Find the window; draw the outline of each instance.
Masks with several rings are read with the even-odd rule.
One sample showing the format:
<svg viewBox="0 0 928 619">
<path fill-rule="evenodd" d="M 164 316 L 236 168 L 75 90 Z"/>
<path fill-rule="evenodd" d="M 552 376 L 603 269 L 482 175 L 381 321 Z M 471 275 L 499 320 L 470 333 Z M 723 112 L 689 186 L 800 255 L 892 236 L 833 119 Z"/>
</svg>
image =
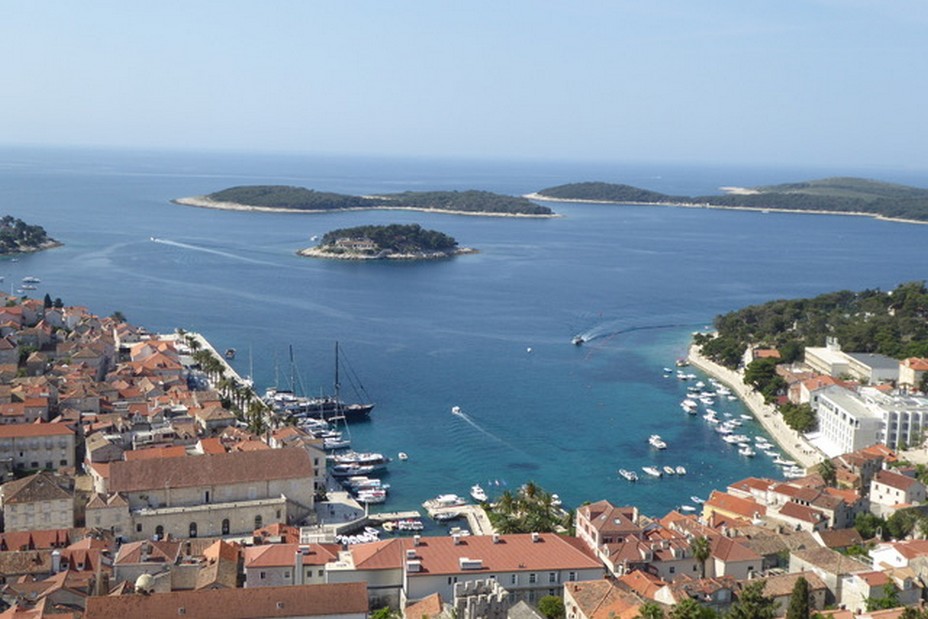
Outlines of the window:
<svg viewBox="0 0 928 619">
<path fill-rule="evenodd" d="M 255 516 L 254 521 L 254 529 L 260 529 L 263 525 L 263 520 L 262 516 L 259 514 Z"/>
<path fill-rule="evenodd" d="M 210 501 L 210 491 L 208 490 L 206 491 L 205 492 L 205 503 L 209 503 Z"/>
<path fill-rule="evenodd" d="M 534 573 L 530 573 L 529 576 L 529 584 L 535 584 L 537 581 L 537 575 Z"/>
<path fill-rule="evenodd" d="M 230 532 L 230 523 L 229 519 L 223 519 L 221 525 L 221 534 L 224 535 L 228 535 Z"/>
<path fill-rule="evenodd" d="M 557 583 L 558 581 L 558 576 L 556 572 L 550 572 L 549 575 L 549 583 Z"/>
<path fill-rule="evenodd" d="M 142 525 L 141 523 L 137 523 L 136 526 L 136 532 L 142 532 Z"/>
<path fill-rule="evenodd" d="M 197 536 L 197 523 L 195 522 L 191 522 L 189 526 L 189 533 L 188 537 L 192 538 L 196 538 Z"/>
<path fill-rule="evenodd" d="M 670 566 L 669 568 L 669 572 L 670 574 L 674 574 L 675 572 L 675 566 Z"/>
<path fill-rule="evenodd" d="M 572 571 L 571 570 L 568 574 L 568 581 L 572 581 L 570 582 L 576 581 L 576 572 Z"/>
<path fill-rule="evenodd" d="M 261 573 L 260 571 L 260 579 L 263 580 L 266 578 L 266 572 L 262 571 Z"/>
<path fill-rule="evenodd" d="M 155 530 L 155 534 L 158 540 L 160 540 L 164 538 L 164 529 L 163 525 L 158 525 Z"/>
<path fill-rule="evenodd" d="M 284 573 L 284 577 L 285 579 L 289 579 L 290 577 L 290 573 L 289 571 L 285 571 Z"/>
<path fill-rule="evenodd" d="M 317 575 L 320 579 L 321 578 L 324 576 L 324 571 L 323 569 L 319 569 Z"/>
<path fill-rule="evenodd" d="M 516 574 L 512 574 L 511 577 L 511 584 L 514 585 L 518 584 L 518 575 Z"/>
</svg>

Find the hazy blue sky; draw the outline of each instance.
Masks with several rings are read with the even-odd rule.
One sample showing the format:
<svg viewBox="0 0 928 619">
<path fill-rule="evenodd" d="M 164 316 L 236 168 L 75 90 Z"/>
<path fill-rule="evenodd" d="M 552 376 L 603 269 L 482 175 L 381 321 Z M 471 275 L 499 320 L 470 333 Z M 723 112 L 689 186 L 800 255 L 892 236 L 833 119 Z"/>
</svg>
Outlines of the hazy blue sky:
<svg viewBox="0 0 928 619">
<path fill-rule="evenodd" d="M 5 2 L 0 20 L 0 53 L 3 57 L 0 142 L 338 153 L 613 160 L 878 165 L 928 168 L 928 1 L 852 0 L 531 2 L 511 0 L 484 2 L 284 1 L 67 2 Z"/>
</svg>

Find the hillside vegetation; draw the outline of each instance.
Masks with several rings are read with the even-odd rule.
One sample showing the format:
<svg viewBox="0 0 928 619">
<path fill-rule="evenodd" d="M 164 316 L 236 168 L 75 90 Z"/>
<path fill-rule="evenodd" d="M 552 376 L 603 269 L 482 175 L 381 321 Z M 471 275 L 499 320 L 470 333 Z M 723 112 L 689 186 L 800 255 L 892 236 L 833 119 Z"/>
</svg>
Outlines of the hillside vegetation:
<svg viewBox="0 0 928 619">
<path fill-rule="evenodd" d="M 371 225 L 333 230 L 325 234 L 321 241 L 320 246 L 324 248 L 328 246 L 336 247 L 336 242 L 340 239 L 362 239 L 371 241 L 377 246 L 374 253 L 384 250 L 401 254 L 410 254 L 454 251 L 458 244 L 454 238 L 438 231 L 424 229 L 417 224 L 402 225 L 398 223 L 384 226 L 377 226 Z"/>
<path fill-rule="evenodd" d="M 843 291 L 828 293 L 810 299 L 776 300 L 760 305 L 751 306 L 717 317 L 714 323 L 719 337 L 697 336 L 696 343 L 703 345 L 703 352 L 710 358 L 731 368 L 736 368 L 748 345 L 777 347 L 780 351 L 784 362 L 799 360 L 805 346 L 824 346 L 826 337 L 837 337 L 844 351 L 873 352 L 900 359 L 912 356 L 928 358 L 928 290 L 923 282 L 908 282 L 891 291 L 867 290 L 861 292 Z"/>
<path fill-rule="evenodd" d="M 617 202 L 670 203 L 732 207 L 746 207 L 762 209 L 784 209 L 802 211 L 823 211 L 839 213 L 863 213 L 898 219 L 928 221 L 928 190 L 920 188 L 850 177 L 836 177 L 824 179 L 751 188 L 757 193 L 698 196 L 673 196 L 620 184 L 598 183 L 576 183 L 539 190 L 538 195 L 554 199 L 569 199 Z"/>
<path fill-rule="evenodd" d="M 0 218 L 0 255 L 33 251 L 58 243 L 49 237 L 44 228 L 38 225 L 29 225 L 20 219 L 7 215 Z"/>
<path fill-rule="evenodd" d="M 382 196 L 367 197 L 316 191 L 302 187 L 265 185 L 261 186 L 241 186 L 225 189 L 205 196 L 210 200 L 250 206 L 312 211 L 322 211 L 357 208 L 410 208 L 485 214 L 551 215 L 553 211 L 549 207 L 536 204 L 525 198 L 474 190 L 460 191 L 407 192 Z"/>
</svg>

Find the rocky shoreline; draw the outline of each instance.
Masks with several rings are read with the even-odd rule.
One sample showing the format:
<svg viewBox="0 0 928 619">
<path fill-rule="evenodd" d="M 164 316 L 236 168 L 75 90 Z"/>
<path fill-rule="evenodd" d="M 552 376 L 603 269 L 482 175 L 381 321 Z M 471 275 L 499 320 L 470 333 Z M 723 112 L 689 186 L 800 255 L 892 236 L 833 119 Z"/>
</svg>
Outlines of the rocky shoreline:
<svg viewBox="0 0 928 619">
<path fill-rule="evenodd" d="M 424 252 L 412 254 L 382 253 L 375 255 L 370 255 L 355 253 L 334 253 L 319 247 L 300 249 L 296 254 L 305 257 L 354 261 L 377 260 L 420 261 L 439 260 L 453 257 L 458 255 L 477 254 L 478 250 L 471 248 L 461 248 L 448 252 Z"/>
<path fill-rule="evenodd" d="M 781 208 L 717 205 L 708 203 L 666 202 L 641 202 L 555 198 L 536 193 L 530 193 L 522 196 L 528 199 L 546 202 L 601 204 L 645 206 L 658 206 L 743 211 L 751 211 L 765 213 L 780 213 L 801 214 L 869 217 L 878 220 L 897 223 L 928 225 L 928 221 L 889 217 L 875 213 L 842 211 L 789 209 Z"/>
<path fill-rule="evenodd" d="M 384 210 L 416 211 L 420 212 L 487 217 L 540 218 L 548 219 L 562 216 L 554 213 L 549 215 L 537 214 L 507 213 L 501 213 L 485 211 L 477 212 L 405 206 L 382 206 L 345 208 L 322 210 L 296 209 L 258 206 L 227 202 L 220 202 L 212 200 L 203 195 L 172 199 L 172 203 L 180 205 L 233 211 L 320 214 L 338 212 Z"/>
</svg>

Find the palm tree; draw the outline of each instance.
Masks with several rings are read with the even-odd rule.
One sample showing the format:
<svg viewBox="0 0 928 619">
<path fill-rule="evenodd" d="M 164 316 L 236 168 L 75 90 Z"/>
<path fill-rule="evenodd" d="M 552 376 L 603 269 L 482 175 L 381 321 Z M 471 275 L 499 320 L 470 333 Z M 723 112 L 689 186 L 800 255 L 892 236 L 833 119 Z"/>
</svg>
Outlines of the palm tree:
<svg viewBox="0 0 928 619">
<path fill-rule="evenodd" d="M 508 515 L 513 512 L 515 505 L 515 500 L 511 492 L 507 488 L 501 495 L 496 504 L 496 508 L 501 514 Z"/>
<path fill-rule="evenodd" d="M 711 545 L 710 541 L 707 537 L 703 536 L 694 539 L 690 542 L 691 550 L 695 559 L 700 562 L 701 568 L 701 577 L 705 579 L 705 568 L 707 560 L 711 554 Z"/>
<path fill-rule="evenodd" d="M 833 488 L 836 484 L 837 471 L 834 462 L 830 459 L 825 458 L 818 466 L 818 472 L 822 477 L 826 485 Z"/>
</svg>

